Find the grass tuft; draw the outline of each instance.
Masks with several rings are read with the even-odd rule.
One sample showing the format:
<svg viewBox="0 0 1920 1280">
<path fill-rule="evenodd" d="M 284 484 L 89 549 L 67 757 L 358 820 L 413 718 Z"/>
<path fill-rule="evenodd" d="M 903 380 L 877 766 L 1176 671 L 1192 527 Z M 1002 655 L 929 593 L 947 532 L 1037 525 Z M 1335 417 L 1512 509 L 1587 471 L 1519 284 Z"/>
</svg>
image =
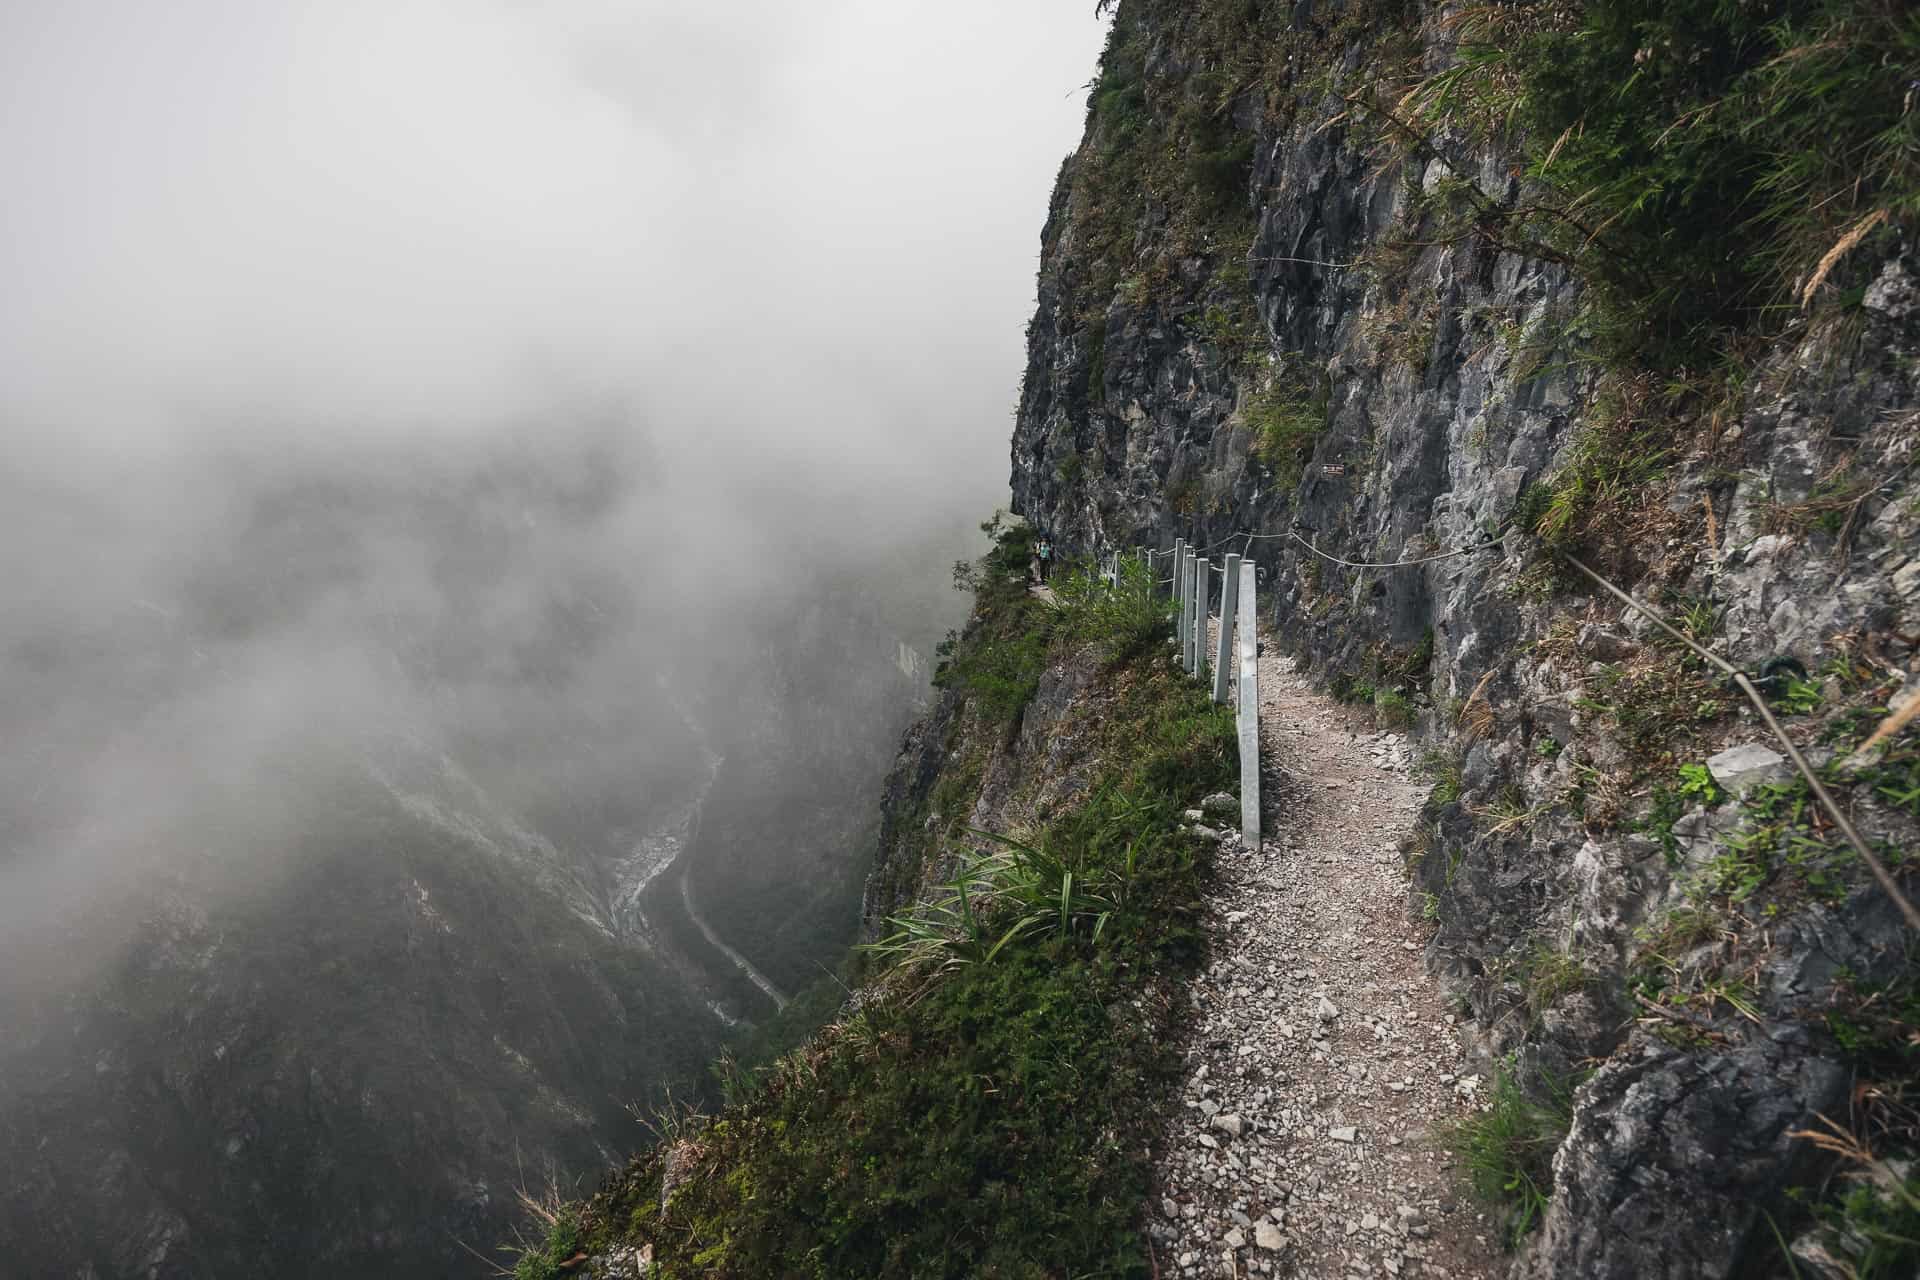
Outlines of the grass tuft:
<svg viewBox="0 0 1920 1280">
<path fill-rule="evenodd" d="M 1452 1136 L 1464 1155 L 1469 1180 L 1476 1195 L 1504 1210 L 1504 1239 L 1513 1248 L 1539 1223 L 1552 1192 L 1551 1159 L 1571 1124 L 1571 1093 L 1558 1085 L 1547 1089 L 1547 1101 L 1535 1099 L 1522 1088 L 1512 1067 L 1499 1068 L 1485 1109 L 1459 1123 Z"/>
</svg>

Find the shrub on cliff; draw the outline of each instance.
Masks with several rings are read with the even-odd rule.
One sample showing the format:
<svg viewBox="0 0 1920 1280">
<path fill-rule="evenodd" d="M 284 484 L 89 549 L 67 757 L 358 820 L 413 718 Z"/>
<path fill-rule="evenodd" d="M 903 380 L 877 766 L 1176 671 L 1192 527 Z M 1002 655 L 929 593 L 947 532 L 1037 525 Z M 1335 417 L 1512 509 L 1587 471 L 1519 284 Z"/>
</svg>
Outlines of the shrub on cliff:
<svg viewBox="0 0 1920 1280">
<path fill-rule="evenodd" d="M 1054 623 L 1054 611 L 1027 591 L 1026 579 L 1035 535 L 1025 523 L 1006 525 L 997 519 L 982 527 L 996 538 L 994 548 L 978 562 L 962 562 L 955 567 L 955 586 L 975 591 L 975 610 L 963 631 L 952 633 L 935 649 L 939 660 L 932 682 L 936 688 L 962 690 L 988 717 L 1006 722 L 1017 718 L 1037 689 Z"/>
<path fill-rule="evenodd" d="M 1061 628 L 1072 639 L 1095 646 L 1110 661 L 1122 662 L 1142 657 L 1165 645 L 1172 623 L 1172 598 L 1156 584 L 1154 569 L 1135 557 L 1124 555 L 1119 560 L 1118 581 L 1111 585 L 1089 568 L 1081 565 L 1058 581 L 1054 590 L 1062 609 Z"/>
</svg>

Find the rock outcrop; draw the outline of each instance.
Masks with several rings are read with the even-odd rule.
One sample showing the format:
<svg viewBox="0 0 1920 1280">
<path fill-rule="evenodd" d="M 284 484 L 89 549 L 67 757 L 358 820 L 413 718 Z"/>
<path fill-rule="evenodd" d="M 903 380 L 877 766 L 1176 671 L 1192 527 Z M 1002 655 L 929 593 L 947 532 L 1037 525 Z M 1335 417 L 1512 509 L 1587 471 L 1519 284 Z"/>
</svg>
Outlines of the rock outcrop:
<svg viewBox="0 0 1920 1280">
<path fill-rule="evenodd" d="M 1409 83 L 1458 65 L 1460 24 L 1453 6 L 1308 4 L 1234 42 L 1218 5 L 1120 4 L 1080 150 L 1065 165 L 1048 219 L 1011 465 L 1016 510 L 1081 553 L 1188 542 L 1258 561 L 1264 617 L 1315 677 L 1424 737 L 1436 777 L 1424 846 L 1410 850 L 1412 900 L 1441 922 L 1428 958 L 1472 1011 L 1490 1067 L 1572 1097 L 1571 1129 L 1553 1164 L 1552 1202 L 1517 1267 L 1520 1275 L 1755 1275 L 1783 1265 L 1774 1237 L 1811 1224 L 1803 1204 L 1839 1195 L 1847 1171 L 1803 1135 L 1827 1116 L 1893 1158 L 1911 1150 L 1912 1123 L 1868 1116 L 1861 1085 L 1906 1091 L 1913 1077 L 1873 1010 L 1912 1000 L 1911 931 L 1789 774 L 1719 784 L 1703 762 L 1727 746 L 1778 744 L 1717 674 L 1580 577 L 1560 553 L 1575 553 L 1762 681 L 1789 730 L 1822 766 L 1866 733 L 1915 676 L 1920 516 L 1912 453 L 1920 434 L 1920 305 L 1910 245 L 1889 234 L 1838 260 L 1846 298 L 1742 336 L 1713 392 L 1680 394 L 1635 362 L 1606 358 L 1595 292 L 1573 259 L 1503 239 L 1502 219 L 1537 201 L 1523 137 L 1437 125 L 1422 134 L 1389 111 Z M 1901 758 L 1840 794 L 1896 867 L 1917 845 L 1912 739 Z"/>
</svg>

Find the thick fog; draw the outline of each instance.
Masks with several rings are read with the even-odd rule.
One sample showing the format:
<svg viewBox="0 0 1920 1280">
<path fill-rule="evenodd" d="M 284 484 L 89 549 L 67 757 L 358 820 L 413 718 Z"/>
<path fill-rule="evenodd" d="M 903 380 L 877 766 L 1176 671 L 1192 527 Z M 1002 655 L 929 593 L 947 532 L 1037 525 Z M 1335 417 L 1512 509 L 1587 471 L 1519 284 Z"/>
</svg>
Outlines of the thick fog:
<svg viewBox="0 0 1920 1280">
<path fill-rule="evenodd" d="M 521 810 L 598 794 L 594 770 L 669 783 L 694 765 L 687 711 L 751 645 L 730 640 L 804 582 L 963 552 L 959 532 L 997 505 L 1046 192 L 1083 119 L 1082 83 L 1101 37 L 1090 0 L 752 2 L 508 0 L 11 0 L 0 14 L 0 611 L 0 947 L 16 980 L 49 937 L 72 944 L 74 916 L 173 858 L 216 859 L 223 880 L 271 867 L 312 812 L 300 790 L 332 760 L 412 744 L 459 758 Z"/>
</svg>

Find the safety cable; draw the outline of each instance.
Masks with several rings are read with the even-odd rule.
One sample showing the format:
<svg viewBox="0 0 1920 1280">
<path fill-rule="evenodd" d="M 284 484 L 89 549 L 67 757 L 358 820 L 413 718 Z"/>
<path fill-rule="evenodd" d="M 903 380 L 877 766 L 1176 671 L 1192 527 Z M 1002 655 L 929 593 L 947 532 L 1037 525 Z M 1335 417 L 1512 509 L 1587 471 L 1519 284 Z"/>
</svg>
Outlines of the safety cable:
<svg viewBox="0 0 1920 1280">
<path fill-rule="evenodd" d="M 1415 566 L 1469 554 L 1500 543 L 1498 538 L 1489 539 L 1478 544 L 1447 552 L 1415 559 L 1390 562 L 1357 562 L 1344 559 L 1322 551 L 1293 530 L 1271 533 L 1236 532 L 1207 545 L 1187 548 L 1189 554 L 1200 554 L 1223 546 L 1237 539 L 1258 540 L 1292 538 L 1317 556 L 1332 563 L 1353 569 L 1388 569 Z M 1153 552 L 1155 555 L 1172 553 Z"/>
<path fill-rule="evenodd" d="M 1683 634 L 1655 609 L 1617 586 L 1570 553 L 1556 552 L 1564 560 L 1628 608 L 1644 616 L 1681 645 L 1728 676 L 1751 703 L 1832 820 L 1913 929 L 1920 930 L 1920 911 L 1902 890 L 1880 859 L 1876 856 L 1781 725 L 1748 674 Z M 1466 555 L 1499 543 L 1497 537 L 1469 547 L 1410 560 L 1376 563 L 1348 561 L 1324 552 L 1290 529 L 1283 534 L 1236 534 L 1203 548 L 1189 548 L 1189 554 L 1210 550 L 1236 538 L 1263 539 L 1290 537 L 1321 558 L 1344 567 L 1359 569 L 1388 569 L 1414 566 Z M 1149 555 L 1175 555 L 1149 549 Z M 1171 585 L 1175 579 L 1159 579 L 1162 585 Z"/>
<path fill-rule="evenodd" d="M 1317 548 L 1308 540 L 1290 530 L 1287 535 L 1293 538 L 1322 559 L 1345 567 L 1359 569 L 1387 569 L 1414 566 L 1470 554 L 1498 544 L 1499 539 L 1489 539 L 1478 544 L 1446 552 L 1414 559 L 1391 562 L 1355 562 L 1336 557 Z"/>
<path fill-rule="evenodd" d="M 1772 710 L 1746 673 L 1687 637 L 1651 607 L 1615 585 L 1571 554 L 1560 552 L 1562 558 L 1625 605 L 1649 619 L 1689 650 L 1729 676 L 1759 713 L 1766 725 L 1786 750 L 1792 762 L 1856 852 L 1914 929 L 1920 930 L 1920 912 L 1907 897 L 1877 856 L 1873 853 L 1774 716 Z"/>
</svg>

